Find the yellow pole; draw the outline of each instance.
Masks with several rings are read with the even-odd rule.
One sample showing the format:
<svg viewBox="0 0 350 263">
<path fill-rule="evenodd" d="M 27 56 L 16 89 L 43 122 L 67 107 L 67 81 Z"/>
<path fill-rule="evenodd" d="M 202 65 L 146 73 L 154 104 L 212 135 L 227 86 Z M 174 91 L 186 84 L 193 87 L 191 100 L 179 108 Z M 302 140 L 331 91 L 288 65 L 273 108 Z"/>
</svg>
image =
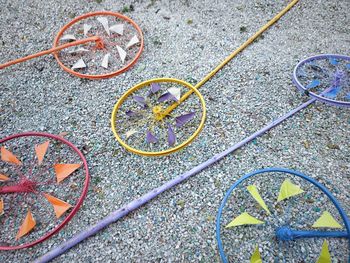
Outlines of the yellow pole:
<svg viewBox="0 0 350 263">
<path fill-rule="evenodd" d="M 267 23 L 261 28 L 252 36 L 244 43 L 239 47 L 224 60 L 213 70 L 207 75 L 197 84 L 194 86 L 197 90 L 198 89 L 204 84 L 212 77 L 222 68 L 233 58 L 242 51 L 248 46 L 255 40 L 265 31 L 277 21 L 295 5 L 299 0 L 294 0 L 286 6 L 283 10 Z M 178 105 L 187 99 L 193 92 L 193 90 L 190 90 L 182 96 L 179 101 L 174 103 L 164 110 L 162 114 L 163 117 L 159 119 L 161 120 L 162 119 L 175 109 Z"/>
</svg>

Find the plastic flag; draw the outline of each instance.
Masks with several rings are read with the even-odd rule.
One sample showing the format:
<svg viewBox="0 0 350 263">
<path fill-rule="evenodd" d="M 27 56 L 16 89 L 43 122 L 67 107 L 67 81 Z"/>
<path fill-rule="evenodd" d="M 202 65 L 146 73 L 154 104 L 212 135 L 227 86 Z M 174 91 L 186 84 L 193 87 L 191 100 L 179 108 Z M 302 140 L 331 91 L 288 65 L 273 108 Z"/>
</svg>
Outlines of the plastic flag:
<svg viewBox="0 0 350 263">
<path fill-rule="evenodd" d="M 283 200 L 293 196 L 298 195 L 304 192 L 299 186 L 292 183 L 289 179 L 285 179 L 281 186 L 277 202 L 279 202 Z"/>
<path fill-rule="evenodd" d="M 246 212 L 243 213 L 232 220 L 225 228 L 228 228 L 236 226 L 246 225 L 250 225 L 263 224 L 264 222 L 257 219 Z"/>
<path fill-rule="evenodd" d="M 259 193 L 258 190 L 255 185 L 249 185 L 247 188 L 247 189 L 252 196 L 259 204 L 269 215 L 271 214 L 267 206 L 262 198 Z"/>
</svg>

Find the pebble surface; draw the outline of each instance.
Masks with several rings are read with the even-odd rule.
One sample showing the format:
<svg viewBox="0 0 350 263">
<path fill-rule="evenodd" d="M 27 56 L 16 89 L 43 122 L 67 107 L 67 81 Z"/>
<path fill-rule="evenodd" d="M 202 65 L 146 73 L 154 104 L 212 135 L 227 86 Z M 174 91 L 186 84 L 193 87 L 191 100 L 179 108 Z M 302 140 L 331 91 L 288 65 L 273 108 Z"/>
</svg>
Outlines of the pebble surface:
<svg viewBox="0 0 350 263">
<path fill-rule="evenodd" d="M 91 172 L 91 186 L 87 197 L 81 209 L 65 228 L 52 238 L 30 249 L 0 252 L 0 262 L 30 262 L 125 204 L 224 150 L 308 99 L 297 91 L 291 80 L 292 71 L 297 62 L 307 57 L 321 53 L 349 54 L 350 17 L 348 13 L 350 2 L 346 0 L 315 1 L 302 0 L 279 21 L 200 89 L 207 103 L 208 117 L 200 137 L 183 150 L 172 155 L 159 158 L 146 158 L 126 152 L 114 139 L 110 126 L 110 114 L 117 99 L 130 88 L 140 82 L 154 77 L 173 77 L 196 83 L 264 24 L 287 5 L 288 1 L 256 0 L 242 2 L 237 0 L 231 1 L 114 1 L 110 0 L 44 1 L 0 1 L 0 57 L 3 62 L 51 47 L 55 35 L 60 27 L 76 16 L 90 11 L 105 10 L 121 12 L 135 20 L 143 30 L 145 38 L 145 49 L 140 59 L 132 69 L 121 75 L 110 79 L 95 81 L 80 79 L 62 71 L 51 55 L 5 69 L 0 71 L 0 137 L 26 131 L 43 131 L 55 134 L 67 132 L 66 138 L 84 150 Z M 219 258 L 215 236 L 215 217 L 223 195 L 232 183 L 244 174 L 263 167 L 277 166 L 296 169 L 318 180 L 329 188 L 342 204 L 346 212 L 350 215 L 350 165 L 349 142 L 350 113 L 348 109 L 332 107 L 321 103 L 316 103 L 241 149 L 182 184 L 164 193 L 148 204 L 75 247 L 53 262 L 218 262 Z"/>
</svg>

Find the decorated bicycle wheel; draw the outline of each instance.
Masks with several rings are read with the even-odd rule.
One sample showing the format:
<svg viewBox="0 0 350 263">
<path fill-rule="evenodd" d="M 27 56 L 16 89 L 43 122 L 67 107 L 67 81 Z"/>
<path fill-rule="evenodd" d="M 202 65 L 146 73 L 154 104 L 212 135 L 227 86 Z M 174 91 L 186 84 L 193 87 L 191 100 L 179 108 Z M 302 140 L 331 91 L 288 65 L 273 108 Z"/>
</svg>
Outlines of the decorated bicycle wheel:
<svg viewBox="0 0 350 263">
<path fill-rule="evenodd" d="M 103 11 L 86 14 L 75 18 L 61 29 L 54 40 L 54 47 L 64 44 L 70 41 L 74 41 L 94 36 L 98 36 L 101 40 L 99 44 L 91 42 L 68 48 L 54 54 L 56 59 L 62 68 L 68 72 L 79 77 L 88 78 L 106 78 L 114 76 L 125 71 L 135 63 L 141 54 L 143 47 L 143 37 L 141 29 L 134 21 L 127 17 L 118 13 Z"/>
<path fill-rule="evenodd" d="M 199 133 L 203 127 L 206 114 L 205 103 L 201 94 L 190 84 L 181 80 L 164 78 L 154 79 L 143 82 L 133 87 L 121 97 L 115 106 L 112 114 L 111 123 L 113 131 L 117 139 L 125 148 L 133 153 L 150 156 L 157 156 L 172 153 L 184 147 L 192 141 Z M 183 101 L 179 100 L 187 92 L 196 94 Z M 177 105 L 176 109 L 169 113 L 164 111 L 173 104 Z"/>
<path fill-rule="evenodd" d="M 298 63 L 293 72 L 293 81 L 300 90 L 321 101 L 335 105 L 340 106 L 350 107 L 350 56 L 328 54 L 323 55 L 319 55 L 308 58 Z"/>
<path fill-rule="evenodd" d="M 112 115 L 112 129 L 117 139 L 123 147 L 132 152 L 137 154 L 151 156 L 158 156 L 172 153 L 183 148 L 191 142 L 199 133 L 203 127 L 205 119 L 205 104 L 201 94 L 197 91 L 202 86 L 218 72 L 232 59 L 241 52 L 278 20 L 296 4 L 299 0 L 293 0 L 280 12 L 262 27 L 252 36 L 233 52 L 194 86 L 190 84 L 180 80 L 170 78 L 154 79 L 143 82 L 135 86 L 125 93 L 115 106 Z M 133 104 L 137 103 L 139 108 L 133 110 Z M 196 95 L 193 100 L 191 94 L 194 93 Z M 180 88 L 187 90 L 184 94 Z M 176 127 L 174 131 L 174 124 Z"/>
<path fill-rule="evenodd" d="M 269 168 L 256 171 L 246 175 L 233 184 L 226 194 L 220 206 L 216 221 L 216 233 L 220 255 L 223 262 L 316 262 L 320 263 L 329 262 L 350 262 L 350 222 L 340 204 L 327 188 L 310 177 L 296 171 L 280 168 Z"/>
<path fill-rule="evenodd" d="M 86 160 L 80 151 L 70 142 L 59 136 L 43 133 L 28 132 L 14 135 L 0 140 L 0 152 L 1 156 L 0 165 L 0 250 L 10 250 L 29 247 L 44 241 L 62 228 L 74 216 L 81 205 L 88 190 L 89 174 Z"/>
<path fill-rule="evenodd" d="M 64 70 L 76 76 L 83 78 L 97 79 L 113 77 L 127 70 L 136 63 L 142 52 L 143 48 L 143 37 L 142 32 L 138 25 L 131 19 L 118 13 L 103 11 L 85 14 L 74 19 L 60 30 L 55 38 L 53 48 L 0 64 L 0 70 L 13 65 L 24 62 L 31 59 L 50 54 L 54 54 L 57 61 Z"/>
</svg>

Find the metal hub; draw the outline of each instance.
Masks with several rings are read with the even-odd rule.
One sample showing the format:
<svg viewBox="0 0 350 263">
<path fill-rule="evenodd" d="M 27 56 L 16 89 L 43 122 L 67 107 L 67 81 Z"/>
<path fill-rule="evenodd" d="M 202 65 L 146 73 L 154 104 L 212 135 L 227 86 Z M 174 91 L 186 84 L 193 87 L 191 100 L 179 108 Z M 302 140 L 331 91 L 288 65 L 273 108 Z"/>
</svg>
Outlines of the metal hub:
<svg viewBox="0 0 350 263">
<path fill-rule="evenodd" d="M 153 115 L 154 113 L 154 118 L 159 121 L 160 120 L 162 119 L 163 115 L 162 107 L 160 106 L 154 106 L 152 109 Z"/>
</svg>

